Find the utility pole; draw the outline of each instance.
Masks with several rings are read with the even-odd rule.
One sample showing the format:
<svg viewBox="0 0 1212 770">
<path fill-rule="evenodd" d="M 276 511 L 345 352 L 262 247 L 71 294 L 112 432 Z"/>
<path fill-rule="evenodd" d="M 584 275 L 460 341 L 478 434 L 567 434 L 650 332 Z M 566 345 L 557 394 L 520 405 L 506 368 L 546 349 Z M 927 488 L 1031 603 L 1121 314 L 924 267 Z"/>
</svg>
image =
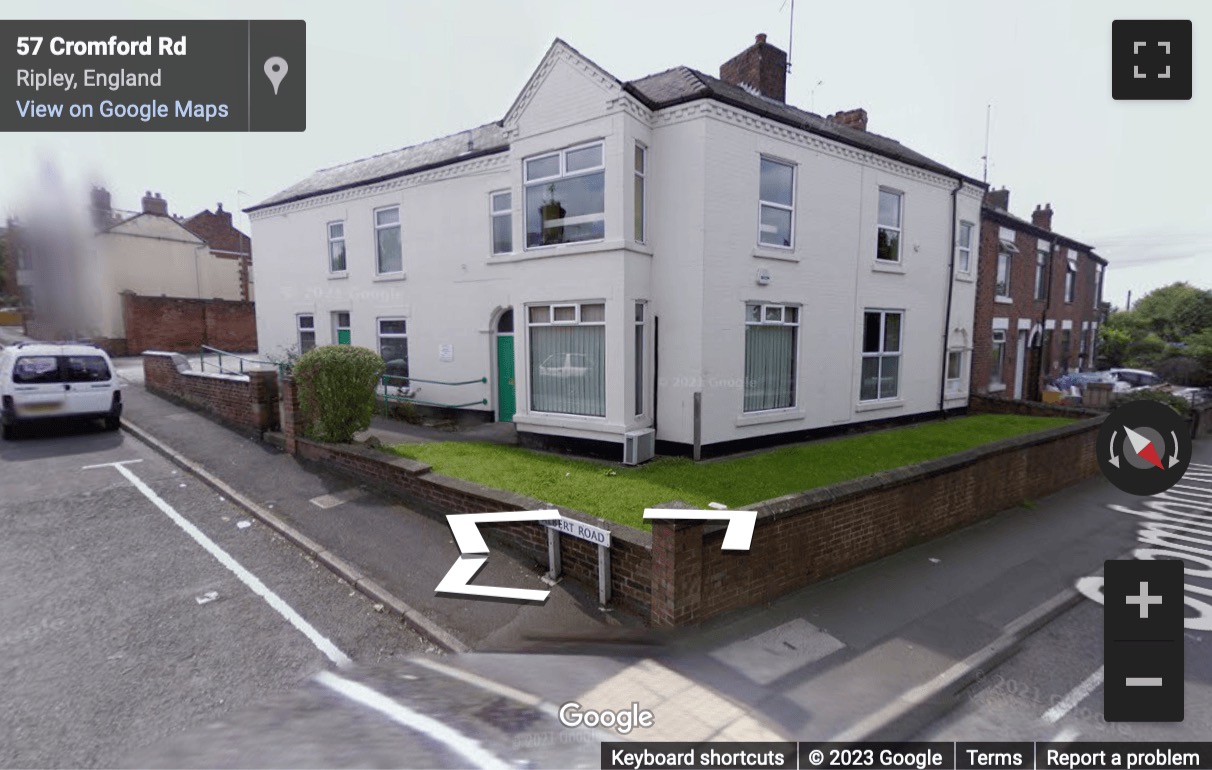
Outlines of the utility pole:
<svg viewBox="0 0 1212 770">
<path fill-rule="evenodd" d="M 1132 294 L 1131 290 L 1128 289 L 1126 302 L 1125 307 L 1125 311 L 1131 311 L 1131 298 Z"/>
</svg>

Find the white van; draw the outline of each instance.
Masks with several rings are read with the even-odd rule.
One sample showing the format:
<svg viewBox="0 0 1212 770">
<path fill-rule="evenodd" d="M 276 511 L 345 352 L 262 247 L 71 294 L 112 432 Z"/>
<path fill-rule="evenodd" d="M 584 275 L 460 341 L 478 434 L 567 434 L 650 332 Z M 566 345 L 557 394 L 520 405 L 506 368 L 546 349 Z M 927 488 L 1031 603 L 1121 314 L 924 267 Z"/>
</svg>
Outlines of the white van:
<svg viewBox="0 0 1212 770">
<path fill-rule="evenodd" d="M 0 350 L 0 424 L 5 439 L 13 438 L 17 428 L 42 420 L 71 418 L 104 420 L 105 428 L 112 431 L 119 428 L 122 405 L 120 384 L 107 353 L 95 346 L 80 344 L 20 343 Z"/>
</svg>

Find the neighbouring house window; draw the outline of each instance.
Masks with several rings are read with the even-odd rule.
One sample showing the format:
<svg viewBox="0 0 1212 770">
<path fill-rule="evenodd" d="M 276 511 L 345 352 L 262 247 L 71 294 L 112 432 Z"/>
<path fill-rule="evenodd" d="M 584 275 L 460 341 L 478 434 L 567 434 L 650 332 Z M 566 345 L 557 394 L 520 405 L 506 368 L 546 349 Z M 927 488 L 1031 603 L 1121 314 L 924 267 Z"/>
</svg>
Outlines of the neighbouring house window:
<svg viewBox="0 0 1212 770">
<path fill-rule="evenodd" d="M 1103 271 L 1103 265 L 1096 263 L 1094 275 L 1093 298 L 1093 308 L 1097 310 L 1100 302 L 1101 294 Z"/>
<path fill-rule="evenodd" d="M 892 262 L 900 262 L 900 246 L 902 226 L 902 193 L 884 189 L 879 189 L 877 260 Z"/>
<path fill-rule="evenodd" d="M 634 413 L 638 416 L 644 414 L 644 388 L 645 336 L 645 320 L 646 302 L 636 302 L 634 319 L 635 391 L 634 395 L 635 401 Z"/>
<path fill-rule="evenodd" d="M 1061 335 L 1061 339 L 1060 366 L 1062 370 L 1066 372 L 1070 370 L 1071 363 L 1070 360 L 1072 334 L 1071 330 L 1062 330 Z"/>
<path fill-rule="evenodd" d="M 746 303 L 745 369 L 743 411 L 750 412 L 794 407 L 795 403 L 795 386 L 797 355 L 797 332 L 799 324 L 799 308 L 793 305 Z"/>
<path fill-rule="evenodd" d="M 351 326 L 350 313 L 347 311 L 339 311 L 332 314 L 333 319 L 334 339 L 335 344 L 342 345 L 347 345 L 351 344 Z"/>
<path fill-rule="evenodd" d="M 600 303 L 535 304 L 527 308 L 530 365 L 531 407 L 533 411 L 605 417 L 605 305 Z"/>
<path fill-rule="evenodd" d="M 762 157 L 760 161 L 760 181 L 759 244 L 787 248 L 791 248 L 793 243 L 794 213 L 794 192 L 795 170 L 793 165 Z"/>
<path fill-rule="evenodd" d="M 1074 302 L 1075 296 L 1077 273 L 1078 266 L 1076 257 L 1071 254 L 1067 260 L 1066 267 L 1065 285 L 1064 289 L 1065 293 L 1065 302 L 1070 303 Z"/>
<path fill-rule="evenodd" d="M 997 298 L 1010 299 L 1011 253 L 999 250 L 997 257 L 995 281 L 995 294 Z"/>
<path fill-rule="evenodd" d="M 379 318 L 378 323 L 378 346 L 380 354 L 385 363 L 385 374 L 397 378 L 407 378 L 409 374 L 407 328 L 407 320 L 402 318 Z M 393 380 L 389 384 L 400 385 L 399 381 Z M 407 385 L 407 381 L 402 384 Z"/>
<path fill-rule="evenodd" d="M 1004 385 L 1003 369 L 1006 357 L 1006 330 L 994 330 L 992 337 L 993 346 L 992 355 L 992 365 L 990 375 L 990 385 Z"/>
<path fill-rule="evenodd" d="M 605 238 L 604 151 L 602 142 L 528 159 L 524 164 L 527 247 L 535 247 Z"/>
<path fill-rule="evenodd" d="M 961 222 L 959 226 L 957 264 L 959 273 L 969 273 L 971 269 L 971 260 L 972 238 L 974 227 L 973 223 L 965 222 Z"/>
<path fill-rule="evenodd" d="M 634 160 L 634 237 L 637 242 L 643 243 L 646 239 L 646 163 L 647 149 L 640 144 L 636 144 Z"/>
<path fill-rule="evenodd" d="M 314 315 L 297 315 L 297 321 L 298 341 L 300 353 L 305 353 L 312 349 L 316 346 L 316 338 L 314 320 Z"/>
<path fill-rule="evenodd" d="M 345 272 L 347 268 L 344 222 L 333 222 L 328 224 L 328 237 L 329 271 L 334 273 Z"/>
<path fill-rule="evenodd" d="M 492 254 L 502 254 L 512 252 L 512 197 L 510 190 L 491 193 Z"/>
<path fill-rule="evenodd" d="M 870 401 L 896 398 L 899 393 L 899 377 L 902 346 L 902 311 L 868 310 L 864 314 L 860 387 L 860 401 Z"/>
<path fill-rule="evenodd" d="M 399 207 L 393 207 L 374 211 L 375 225 L 377 268 L 377 273 L 382 274 L 399 273 L 403 271 L 401 244 L 400 219 Z"/>
<path fill-rule="evenodd" d="M 1048 278 L 1049 251 L 1046 247 L 1037 249 L 1034 296 L 1035 300 L 1043 300 L 1046 298 Z"/>
<path fill-rule="evenodd" d="M 962 390 L 963 365 L 965 356 L 965 352 L 961 349 L 948 351 L 946 374 L 946 388 L 948 392 L 958 392 Z"/>
<path fill-rule="evenodd" d="M 1084 329 L 1081 333 L 1079 339 L 1079 353 L 1078 366 L 1079 370 L 1087 367 L 1090 363 L 1087 359 L 1087 350 L 1088 330 Z"/>
</svg>

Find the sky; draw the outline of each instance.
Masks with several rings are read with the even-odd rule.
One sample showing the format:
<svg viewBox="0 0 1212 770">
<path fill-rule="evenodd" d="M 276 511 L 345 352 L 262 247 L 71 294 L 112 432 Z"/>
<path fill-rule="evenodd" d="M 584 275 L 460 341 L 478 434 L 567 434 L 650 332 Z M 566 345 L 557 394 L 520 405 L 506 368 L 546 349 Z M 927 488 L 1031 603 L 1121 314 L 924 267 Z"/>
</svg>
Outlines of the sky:
<svg viewBox="0 0 1212 770">
<path fill-rule="evenodd" d="M 137 209 L 144 190 L 161 191 L 175 214 L 190 215 L 221 202 L 230 210 L 247 207 L 322 168 L 442 136 L 501 118 L 557 36 L 624 81 L 684 64 L 710 74 L 762 33 L 792 55 L 786 101 L 821 114 L 863 106 L 869 114 L 869 128 L 977 179 L 982 178 L 988 113 L 988 183 L 1010 189 L 1010 211 L 1027 219 L 1037 204 L 1051 203 L 1055 231 L 1089 244 L 1110 262 L 1103 297 L 1121 308 L 1130 290 L 1134 300 L 1150 290 L 1182 279 L 1212 290 L 1212 99 L 1212 3 L 1205 0 L 1001 0 L 866 0 L 856 3 L 797 0 L 792 21 L 790 0 L 442 0 L 241 2 L 140 0 L 33 3 L 1 0 L 0 18 L 225 19 L 304 19 L 307 23 L 308 91 L 307 131 L 295 133 L 0 133 L 0 213 L 17 214 L 43 163 L 51 161 L 85 201 L 89 183 L 105 184 L 116 208 Z M 1180 18 L 1194 21 L 1194 94 L 1190 101 L 1114 101 L 1110 94 L 1111 22 L 1136 18 Z"/>
</svg>

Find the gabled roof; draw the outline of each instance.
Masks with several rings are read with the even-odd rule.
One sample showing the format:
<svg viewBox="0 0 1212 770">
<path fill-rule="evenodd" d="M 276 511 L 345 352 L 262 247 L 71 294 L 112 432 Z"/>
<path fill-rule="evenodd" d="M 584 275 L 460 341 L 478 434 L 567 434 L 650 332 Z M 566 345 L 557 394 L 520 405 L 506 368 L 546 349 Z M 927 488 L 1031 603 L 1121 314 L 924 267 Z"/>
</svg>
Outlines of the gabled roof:
<svg viewBox="0 0 1212 770">
<path fill-rule="evenodd" d="M 206 209 L 182 221 L 182 226 L 201 239 L 214 251 L 246 255 L 251 253 L 251 238 L 233 225 L 230 212 L 223 210 L 220 203 L 218 213 Z"/>
<path fill-rule="evenodd" d="M 1107 260 L 1094 252 L 1094 247 L 1056 232 L 1042 228 L 1029 221 L 1010 213 L 1006 210 L 984 203 L 982 207 L 982 216 L 1013 229 L 1027 232 L 1036 237 L 1055 241 L 1069 248 L 1088 253 L 1090 257 L 1104 266 L 1108 264 Z"/>
<path fill-rule="evenodd" d="M 544 57 L 544 63 L 558 51 L 564 50 L 580 58 L 653 111 L 701 99 L 711 99 L 829 139 L 985 188 L 985 184 L 910 149 L 890 138 L 844 125 L 784 103 L 761 96 L 684 66 L 623 83 L 557 37 Z M 507 151 L 509 145 L 504 125 L 518 108 L 524 94 L 530 89 L 542 67 L 541 63 L 511 106 L 504 119 L 429 141 L 318 171 L 301 181 L 244 210 L 249 212 L 333 192 L 376 183 L 477 157 Z"/>
</svg>

